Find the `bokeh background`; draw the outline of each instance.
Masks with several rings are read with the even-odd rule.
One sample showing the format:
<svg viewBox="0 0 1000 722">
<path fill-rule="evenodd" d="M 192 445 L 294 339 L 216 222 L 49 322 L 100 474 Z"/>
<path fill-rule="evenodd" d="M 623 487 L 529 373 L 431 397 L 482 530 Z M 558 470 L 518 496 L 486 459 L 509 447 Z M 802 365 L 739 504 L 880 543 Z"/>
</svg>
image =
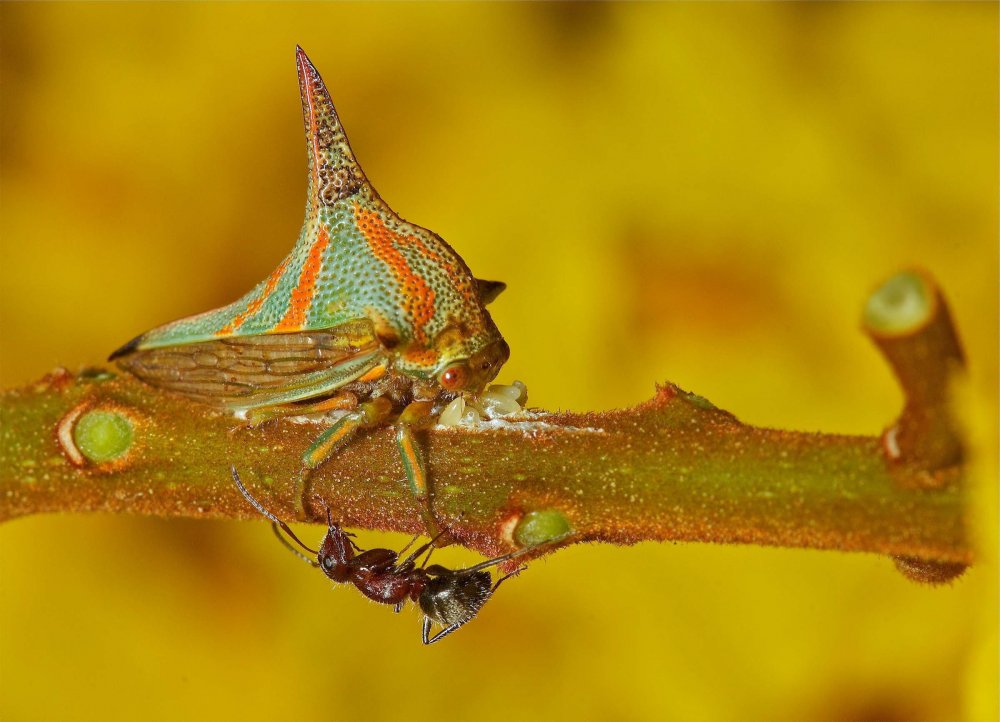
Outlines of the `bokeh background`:
<svg viewBox="0 0 1000 722">
<path fill-rule="evenodd" d="M 442 233 L 481 277 L 506 279 L 510 287 L 492 309 L 514 352 L 500 380 L 524 379 L 536 405 L 583 410 L 633 404 L 650 396 L 656 381 L 672 380 L 757 425 L 874 434 L 895 415 L 902 399 L 886 366 L 858 329 L 859 309 L 869 289 L 901 266 L 931 268 L 951 300 L 972 368 L 960 405 L 976 455 L 973 489 L 983 561 L 953 586 L 933 590 L 908 583 L 881 557 L 804 551 L 649 544 L 627 549 L 593 546 L 566 549 L 505 586 L 476 621 L 440 646 L 421 648 L 415 611 L 396 616 L 347 589 L 335 589 L 275 544 L 265 524 L 68 516 L 23 519 L 0 527 L 0 717 L 4 720 L 381 719 L 990 720 L 997 716 L 996 472 L 998 278 L 997 5 L 988 3 L 626 5 L 456 4 L 231 4 L 2 4 L 2 195 L 0 199 L 0 372 L 4 386 L 27 383 L 55 366 L 97 363 L 122 342 L 155 324 L 229 302 L 269 273 L 297 235 L 304 199 L 305 165 L 293 51 L 300 42 L 327 80 L 359 159 L 383 196 L 404 216 Z M 397 536 L 364 534 L 364 544 L 401 544 Z"/>
</svg>

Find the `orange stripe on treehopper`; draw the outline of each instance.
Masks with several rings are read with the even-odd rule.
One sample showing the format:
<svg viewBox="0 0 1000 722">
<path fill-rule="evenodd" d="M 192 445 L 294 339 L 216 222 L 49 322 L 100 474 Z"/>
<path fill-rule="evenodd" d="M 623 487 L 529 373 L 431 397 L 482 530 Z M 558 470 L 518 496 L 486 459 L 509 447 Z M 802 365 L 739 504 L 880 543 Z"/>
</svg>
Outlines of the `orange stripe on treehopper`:
<svg viewBox="0 0 1000 722">
<path fill-rule="evenodd" d="M 268 278 L 262 293 L 248 304 L 247 309 L 233 318 L 223 327 L 216 332 L 215 336 L 227 336 L 237 331 L 247 319 L 256 313 L 264 304 L 273 292 L 284 273 L 287 265 L 287 257 L 271 274 Z"/>
<path fill-rule="evenodd" d="M 275 329 L 281 331 L 301 329 L 305 322 L 315 294 L 316 282 L 322 266 L 323 255 L 329 243 L 329 236 L 326 228 L 321 226 L 316 239 L 310 247 L 296 286 L 292 291 L 289 301 L 289 306 L 284 316 Z"/>
<path fill-rule="evenodd" d="M 414 340 L 424 345 L 427 341 L 426 326 L 435 315 L 435 292 L 420 275 L 414 272 L 399 247 L 426 246 L 415 236 L 406 236 L 398 234 L 389 229 L 377 213 L 365 210 L 355 203 L 354 212 L 358 227 L 375 256 L 387 265 L 401 288 L 402 304 L 407 316 L 412 319 Z"/>
</svg>

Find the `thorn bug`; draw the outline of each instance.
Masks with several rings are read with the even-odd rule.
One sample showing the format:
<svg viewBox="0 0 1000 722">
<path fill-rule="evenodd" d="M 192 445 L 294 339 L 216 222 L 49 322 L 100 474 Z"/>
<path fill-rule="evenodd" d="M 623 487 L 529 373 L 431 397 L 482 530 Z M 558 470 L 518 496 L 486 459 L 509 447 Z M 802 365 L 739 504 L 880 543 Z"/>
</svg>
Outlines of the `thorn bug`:
<svg viewBox="0 0 1000 722">
<path fill-rule="evenodd" d="M 402 219 L 378 194 L 358 164 L 324 81 L 302 49 L 295 49 L 308 159 L 306 216 L 294 247 L 267 278 L 230 305 L 161 325 L 129 341 L 110 356 L 119 366 L 148 384 L 245 415 L 251 425 L 277 418 L 339 411 L 342 415 L 320 434 L 302 456 L 303 476 L 349 443 L 362 429 L 394 424 L 395 440 L 408 482 L 429 535 L 438 536 L 429 479 L 414 432 L 429 425 L 455 398 L 476 398 L 508 359 L 509 348 L 485 307 L 505 288 L 505 283 L 477 279 L 454 249 L 434 232 Z"/>
</svg>

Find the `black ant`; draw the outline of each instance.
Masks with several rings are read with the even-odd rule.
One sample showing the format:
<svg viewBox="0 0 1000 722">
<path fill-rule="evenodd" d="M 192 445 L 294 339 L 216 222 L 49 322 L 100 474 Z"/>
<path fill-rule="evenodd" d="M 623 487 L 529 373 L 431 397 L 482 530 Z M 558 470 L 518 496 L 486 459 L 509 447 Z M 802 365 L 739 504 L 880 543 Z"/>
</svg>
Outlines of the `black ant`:
<svg viewBox="0 0 1000 722">
<path fill-rule="evenodd" d="M 526 568 L 521 567 L 499 578 L 494 582 L 488 568 L 529 553 L 544 545 L 550 545 L 564 540 L 566 535 L 502 555 L 467 568 L 453 570 L 440 565 L 426 566 L 435 543 L 435 538 L 417 548 L 400 563 L 398 557 L 416 541 L 417 536 L 398 552 L 381 548 L 363 550 L 351 539 L 354 535 L 341 529 L 333 520 L 327 508 L 328 530 L 318 551 L 306 546 L 286 524 L 263 507 L 244 486 L 236 470 L 231 467 L 232 477 L 240 492 L 257 511 L 272 522 L 272 527 L 281 542 L 294 553 L 312 566 L 320 568 L 333 582 L 352 584 L 367 597 L 376 602 L 394 606 L 399 613 L 407 599 L 418 603 L 424 615 L 422 633 L 423 644 L 430 644 L 442 639 L 473 619 L 502 582 Z M 279 528 L 304 550 L 317 556 L 315 561 L 296 550 L 280 532 Z M 434 622 L 444 627 L 433 636 L 429 635 Z M 427 556 L 419 567 L 415 561 L 426 552 Z"/>
</svg>

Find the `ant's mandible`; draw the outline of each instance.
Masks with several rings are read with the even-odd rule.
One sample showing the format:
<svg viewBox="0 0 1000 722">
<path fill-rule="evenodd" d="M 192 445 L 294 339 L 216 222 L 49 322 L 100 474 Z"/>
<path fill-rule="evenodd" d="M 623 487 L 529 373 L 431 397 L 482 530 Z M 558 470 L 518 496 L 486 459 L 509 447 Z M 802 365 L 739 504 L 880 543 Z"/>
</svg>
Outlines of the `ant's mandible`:
<svg viewBox="0 0 1000 722">
<path fill-rule="evenodd" d="M 244 486 L 236 470 L 231 467 L 232 477 L 240 492 L 259 513 L 271 521 L 276 534 L 283 544 L 309 564 L 320 569 L 334 582 L 352 584 L 367 597 L 376 602 L 394 606 L 397 613 L 408 599 L 418 604 L 423 613 L 422 639 L 424 644 L 431 644 L 444 638 L 474 618 L 504 580 L 521 571 L 523 567 L 500 577 L 494 582 L 488 568 L 564 540 L 565 535 L 488 560 L 470 567 L 454 570 L 438 565 L 426 566 L 435 541 L 431 540 L 416 549 L 400 563 L 399 556 L 416 541 L 417 536 L 399 552 L 381 548 L 363 550 L 352 539 L 353 535 L 334 523 L 328 509 L 328 530 L 318 551 L 306 546 L 285 523 L 263 507 Z M 304 550 L 316 556 L 315 561 L 299 552 L 279 533 L 279 528 Z M 443 628 L 433 636 L 429 635 L 434 622 Z M 426 552 L 427 556 L 419 567 L 415 561 Z"/>
</svg>

